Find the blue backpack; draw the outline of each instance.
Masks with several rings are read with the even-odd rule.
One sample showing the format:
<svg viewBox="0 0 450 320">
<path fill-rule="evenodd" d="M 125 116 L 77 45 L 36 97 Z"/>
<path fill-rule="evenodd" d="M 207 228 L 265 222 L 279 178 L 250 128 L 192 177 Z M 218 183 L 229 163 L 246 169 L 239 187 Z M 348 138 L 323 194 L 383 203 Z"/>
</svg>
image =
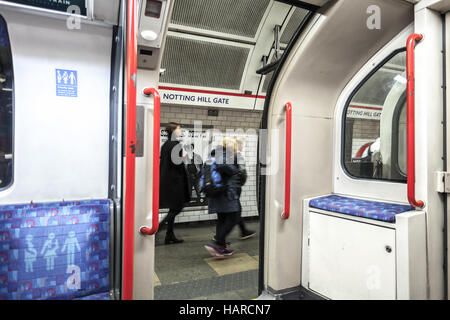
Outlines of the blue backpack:
<svg viewBox="0 0 450 320">
<path fill-rule="evenodd" d="M 201 191 L 204 192 L 207 197 L 214 197 L 225 191 L 225 186 L 223 183 L 221 174 L 217 171 L 216 158 L 212 157 L 206 160 L 202 167 L 200 182 Z"/>
</svg>

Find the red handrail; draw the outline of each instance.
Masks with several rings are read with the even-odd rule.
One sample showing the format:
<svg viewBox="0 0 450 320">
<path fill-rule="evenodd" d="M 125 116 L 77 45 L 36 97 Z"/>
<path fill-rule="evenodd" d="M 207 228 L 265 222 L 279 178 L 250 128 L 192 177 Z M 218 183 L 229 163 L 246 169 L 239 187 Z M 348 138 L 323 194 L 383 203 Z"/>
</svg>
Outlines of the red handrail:
<svg viewBox="0 0 450 320">
<path fill-rule="evenodd" d="M 160 96 L 158 92 L 155 88 L 144 88 L 144 94 L 148 96 L 153 94 L 154 98 L 154 103 L 153 126 L 153 169 L 152 178 L 153 182 L 152 193 L 152 228 L 144 227 L 140 227 L 140 232 L 145 235 L 151 235 L 155 234 L 158 230 L 159 226 L 159 189 L 160 167 L 160 155 L 159 157 L 160 149 Z"/>
<path fill-rule="evenodd" d="M 283 219 L 288 219 L 290 215 L 290 205 L 291 183 L 291 152 L 292 142 L 291 144 L 292 138 L 292 106 L 290 102 L 285 103 L 286 113 L 286 149 L 285 172 L 285 199 L 284 210 L 282 216 Z"/>
<path fill-rule="evenodd" d="M 124 224 L 123 275 L 123 300 L 132 300 L 133 296 L 134 251 L 134 227 L 135 221 L 134 217 L 135 211 L 135 182 L 136 120 L 136 88 L 137 66 L 137 43 L 136 20 L 136 0 L 128 0 L 127 21 L 127 84 L 126 135 L 126 164 L 125 173 L 126 177 L 125 186 L 125 201 L 124 205 L 125 209 Z"/>
<path fill-rule="evenodd" d="M 415 117 L 414 113 L 415 107 L 415 100 L 414 57 L 415 42 L 423 39 L 422 34 L 411 34 L 407 41 L 407 58 L 406 62 L 407 72 L 407 182 L 408 200 L 411 205 L 418 208 L 424 208 L 424 202 L 415 198 L 415 129 L 414 125 Z"/>
</svg>

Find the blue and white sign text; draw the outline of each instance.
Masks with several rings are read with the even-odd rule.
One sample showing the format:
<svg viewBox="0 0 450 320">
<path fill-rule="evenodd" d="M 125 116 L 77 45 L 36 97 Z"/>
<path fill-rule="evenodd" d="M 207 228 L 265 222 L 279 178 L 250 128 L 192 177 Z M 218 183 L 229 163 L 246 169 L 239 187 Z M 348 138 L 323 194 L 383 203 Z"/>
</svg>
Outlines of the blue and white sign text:
<svg viewBox="0 0 450 320">
<path fill-rule="evenodd" d="M 73 70 L 56 69 L 56 95 L 63 97 L 78 97 L 78 76 L 77 71 Z"/>
</svg>

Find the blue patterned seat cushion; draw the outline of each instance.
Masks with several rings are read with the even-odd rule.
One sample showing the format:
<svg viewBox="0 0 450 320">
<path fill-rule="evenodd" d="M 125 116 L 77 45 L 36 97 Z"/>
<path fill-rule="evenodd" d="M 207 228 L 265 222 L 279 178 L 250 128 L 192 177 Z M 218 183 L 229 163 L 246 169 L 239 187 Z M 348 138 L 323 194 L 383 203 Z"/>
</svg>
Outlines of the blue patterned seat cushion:
<svg viewBox="0 0 450 320">
<path fill-rule="evenodd" d="M 84 201 L 15 205 L 0 206 L 0 299 L 16 300 L 73 299 L 108 292 L 110 288 L 109 271 L 110 233 L 110 200 L 90 200 Z"/>
<path fill-rule="evenodd" d="M 109 292 L 105 292 L 103 293 L 95 294 L 87 296 L 74 299 L 75 300 L 110 300 L 110 296 Z"/>
<path fill-rule="evenodd" d="M 415 211 L 414 207 L 407 205 L 374 201 L 364 200 L 340 196 L 338 195 L 331 195 L 327 196 L 311 199 L 308 206 L 320 209 L 354 216 L 363 217 L 371 219 L 394 223 L 396 219 L 395 218 L 396 214 L 398 214 L 409 211 Z"/>
</svg>

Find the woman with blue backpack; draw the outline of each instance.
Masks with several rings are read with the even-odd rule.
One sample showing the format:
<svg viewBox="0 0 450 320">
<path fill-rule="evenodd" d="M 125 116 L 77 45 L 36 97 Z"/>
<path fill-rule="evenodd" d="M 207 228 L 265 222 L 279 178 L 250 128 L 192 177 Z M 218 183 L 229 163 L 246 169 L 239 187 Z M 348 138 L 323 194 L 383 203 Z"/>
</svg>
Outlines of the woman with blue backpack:
<svg viewBox="0 0 450 320">
<path fill-rule="evenodd" d="M 237 145 L 235 139 L 231 138 L 225 138 L 221 146 L 216 147 L 211 154 L 211 157 L 207 159 L 202 169 L 201 186 L 208 199 L 208 210 L 209 214 L 217 214 L 216 240 L 205 245 L 205 248 L 209 251 L 211 255 L 220 258 L 231 256 L 234 252 L 226 243 L 226 238 L 230 233 L 234 227 L 240 220 L 240 187 L 240 170 L 237 161 Z"/>
</svg>

